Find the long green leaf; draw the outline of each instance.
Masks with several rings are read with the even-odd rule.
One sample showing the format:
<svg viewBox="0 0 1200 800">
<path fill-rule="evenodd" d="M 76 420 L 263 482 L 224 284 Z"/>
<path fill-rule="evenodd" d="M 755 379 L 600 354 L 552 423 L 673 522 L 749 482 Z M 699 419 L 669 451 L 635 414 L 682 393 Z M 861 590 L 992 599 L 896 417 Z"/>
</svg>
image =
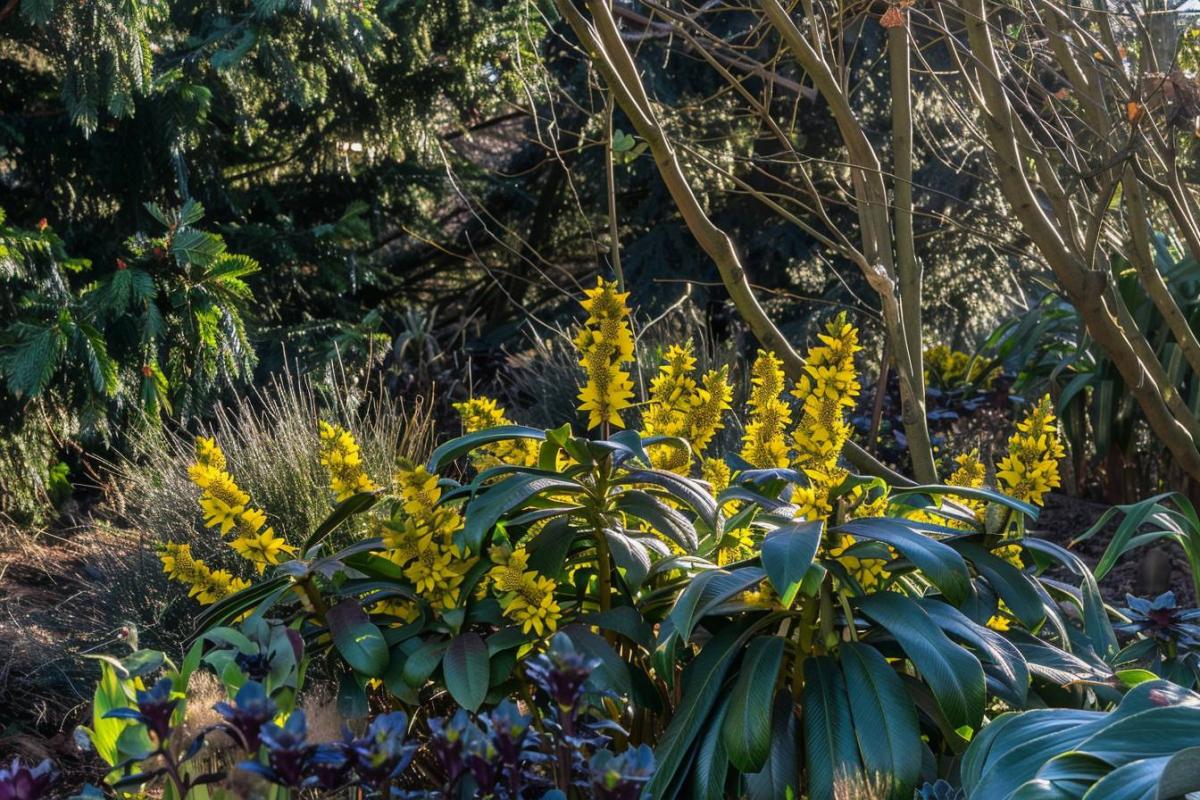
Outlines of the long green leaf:
<svg viewBox="0 0 1200 800">
<path fill-rule="evenodd" d="M 638 470 L 627 473 L 619 482 L 623 484 L 646 484 L 660 486 L 675 498 L 692 508 L 710 529 L 718 530 L 718 511 L 716 501 L 702 484 L 674 473 L 661 470 Z"/>
<path fill-rule="evenodd" d="M 725 695 L 707 723 L 707 735 L 700 737 L 692 769 L 691 794 L 692 800 L 726 800 L 725 784 L 729 769 L 729 758 L 724 742 L 724 737 L 716 732 L 723 730 L 724 720 L 729 708 L 731 700 L 730 695 Z"/>
<path fill-rule="evenodd" d="M 984 660 L 994 665 L 1002 682 L 1017 702 L 1024 706 L 1028 692 L 1030 673 L 1024 657 L 1019 650 L 999 633 L 985 626 L 977 624 L 960 611 L 933 598 L 920 600 L 921 607 L 939 627 L 949 635 L 970 644 L 982 655 Z"/>
<path fill-rule="evenodd" d="M 766 764 L 760 772 L 744 775 L 747 800 L 775 800 L 779 798 L 800 797 L 800 764 L 799 749 L 800 745 L 796 716 L 793 712 L 794 703 L 791 693 L 785 689 L 779 691 L 776 695 L 771 714 L 772 723 L 771 746 Z"/>
<path fill-rule="evenodd" d="M 576 482 L 540 475 L 519 474 L 488 487 L 485 491 L 467 504 L 465 511 L 465 520 L 462 533 L 465 544 L 472 552 L 479 552 L 487 535 L 504 515 L 521 507 L 532 498 L 544 492 L 578 493 L 582 489 Z"/>
<path fill-rule="evenodd" d="M 812 562 L 821 541 L 824 523 L 819 521 L 782 526 L 767 534 L 761 545 L 761 561 L 773 588 L 780 597 L 782 604 L 786 607 L 791 605 Z"/>
<path fill-rule="evenodd" d="M 325 614 L 334 646 L 345 660 L 355 671 L 368 678 L 379 678 L 387 668 L 390 656 L 386 642 L 379 628 L 371 621 L 356 599 L 347 599 L 330 608 Z"/>
<path fill-rule="evenodd" d="M 619 494 L 613 504 L 616 508 L 647 523 L 651 529 L 673 541 L 687 553 L 695 553 L 697 548 L 697 533 L 691 522 L 680 512 L 671 508 L 653 496 L 641 490 L 631 489 Z"/>
<path fill-rule="evenodd" d="M 962 648 L 950 641 L 924 610 L 912 599 L 891 592 L 876 594 L 863 599 L 859 606 L 862 612 L 889 632 L 898 642 L 930 687 L 939 706 L 950 722 L 956 727 L 966 726 L 978 728 L 982 718 L 986 697 L 984 672 L 979 660 Z"/>
<path fill-rule="evenodd" d="M 303 554 L 308 554 L 311 548 L 318 544 L 338 527 L 351 517 L 369 510 L 378 500 L 376 493 L 364 492 L 355 494 L 337 504 L 330 514 L 312 533 L 305 542 L 301 550 Z"/>
<path fill-rule="evenodd" d="M 1156 792 L 1155 800 L 1167 800 L 1200 790 L 1200 748 L 1193 747 L 1182 750 L 1171 757 L 1162 770 Z"/>
<path fill-rule="evenodd" d="M 965 541 L 950 541 L 949 545 L 960 552 L 988 582 L 1026 628 L 1035 631 L 1045 619 L 1045 611 L 1041 599 L 1033 585 L 1033 580 L 1012 564 L 973 542 Z"/>
<path fill-rule="evenodd" d="M 948 545 L 912 530 L 899 520 L 888 518 L 869 518 L 844 523 L 833 530 L 839 533 L 850 534 L 857 538 L 883 542 L 896 549 L 921 570 L 924 575 L 954 604 L 962 603 L 970 593 L 970 574 L 961 555 Z"/>
<path fill-rule="evenodd" d="M 771 730 L 771 705 L 775 684 L 784 655 L 784 640 L 777 636 L 764 636 L 754 639 L 748 646 L 730 695 L 731 701 L 721 729 L 721 736 L 730 761 L 742 772 L 756 772 L 762 769 L 769 753 Z"/>
<path fill-rule="evenodd" d="M 444 443 L 433 451 L 427 464 L 427 470 L 431 473 L 438 473 L 448 464 L 473 450 L 488 444 L 515 439 L 523 439 L 546 440 L 546 432 L 535 428 L 517 425 L 505 425 L 474 432 Z"/>
<path fill-rule="evenodd" d="M 479 635 L 468 631 L 450 641 L 442 661 L 443 674 L 447 689 L 456 702 L 464 708 L 472 712 L 477 711 L 486 698 L 489 687 L 489 656 L 487 646 Z"/>
<path fill-rule="evenodd" d="M 911 800 L 921 771 L 920 732 L 916 710 L 901 680 L 882 654 L 871 646 L 850 642 L 840 646 L 840 659 L 850 705 L 854 731 L 867 774 L 879 774 L 890 782 L 889 796 L 901 800 Z"/>
<path fill-rule="evenodd" d="M 803 722 L 808 797 L 812 800 L 833 800 L 835 784 L 856 778 L 862 772 L 854 722 L 843 676 L 836 660 L 826 655 L 807 659 L 804 664 Z"/>
<path fill-rule="evenodd" d="M 728 625 L 705 645 L 697 657 L 683 670 L 681 699 L 669 724 L 659 741 L 656 750 L 656 772 L 645 788 L 649 795 L 657 800 L 667 800 L 676 794 L 669 789 L 674 786 L 678 791 L 677 776 L 687 763 L 693 742 L 701 733 L 701 722 L 709 715 L 721 692 L 722 685 L 734 658 L 740 651 L 747 635 L 739 626 Z M 718 735 L 715 730 L 708 735 Z"/>
</svg>

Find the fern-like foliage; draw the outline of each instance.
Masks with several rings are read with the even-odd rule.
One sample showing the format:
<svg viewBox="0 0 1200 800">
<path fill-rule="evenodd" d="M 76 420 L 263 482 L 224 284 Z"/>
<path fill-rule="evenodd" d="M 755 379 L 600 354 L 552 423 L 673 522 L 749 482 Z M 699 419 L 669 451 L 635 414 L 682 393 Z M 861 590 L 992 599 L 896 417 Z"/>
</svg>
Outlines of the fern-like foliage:
<svg viewBox="0 0 1200 800">
<path fill-rule="evenodd" d="M 152 234 L 140 233 L 126 240 L 125 255 L 116 260 L 112 272 L 74 289 L 69 274 L 90 269 L 89 261 L 68 258 L 62 243 L 47 224 L 34 231 L 7 227 L 0 215 L 0 298 L 11 320 L 0 334 L 0 374 L 6 391 L 18 403 L 52 393 L 68 412 L 83 413 L 97 421 L 135 408 L 143 419 L 155 422 L 164 413 L 194 416 L 223 388 L 234 388 L 250 377 L 256 359 L 242 312 L 253 294 L 243 278 L 259 269 L 253 258 L 228 252 L 223 237 L 196 227 L 203 217 L 201 204 L 190 201 L 177 211 L 146 207 L 160 229 Z M 96 408 L 108 408 L 108 413 L 96 414 Z"/>
</svg>

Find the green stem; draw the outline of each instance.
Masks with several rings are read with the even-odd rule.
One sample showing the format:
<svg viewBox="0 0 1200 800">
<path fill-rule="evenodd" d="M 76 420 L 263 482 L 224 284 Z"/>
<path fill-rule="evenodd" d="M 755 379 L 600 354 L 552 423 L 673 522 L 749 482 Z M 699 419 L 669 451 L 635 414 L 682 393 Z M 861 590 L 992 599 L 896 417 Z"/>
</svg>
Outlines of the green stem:
<svg viewBox="0 0 1200 800">
<path fill-rule="evenodd" d="M 806 597 L 802 599 L 804 604 L 801 615 L 796 625 L 796 650 L 793 665 L 793 673 L 792 688 L 794 696 L 799 697 L 804 686 L 803 668 L 805 659 L 812 649 L 812 635 L 816 619 L 817 605 L 814 598 Z"/>
<path fill-rule="evenodd" d="M 328 609 L 324 601 L 311 576 L 307 575 L 295 583 L 297 587 L 312 606 L 314 615 L 319 623 L 325 625 L 325 615 Z"/>
<path fill-rule="evenodd" d="M 834 614 L 832 582 L 832 576 L 827 573 L 820 589 L 820 628 L 822 636 L 822 646 L 825 651 L 832 648 L 838 640 L 834 628 Z"/>
</svg>

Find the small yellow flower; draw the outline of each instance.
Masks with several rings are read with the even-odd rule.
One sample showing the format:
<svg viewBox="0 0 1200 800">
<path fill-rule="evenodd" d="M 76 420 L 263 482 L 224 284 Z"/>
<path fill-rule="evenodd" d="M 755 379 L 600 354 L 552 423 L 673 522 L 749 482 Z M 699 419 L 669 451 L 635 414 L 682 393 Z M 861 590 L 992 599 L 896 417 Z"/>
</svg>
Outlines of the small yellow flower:
<svg viewBox="0 0 1200 800">
<path fill-rule="evenodd" d="M 751 369 L 751 391 L 747 404 L 749 408 L 749 420 L 744 431 L 741 457 L 756 468 L 784 467 L 788 465 L 788 452 L 784 437 L 785 430 L 791 423 L 791 409 L 781 398 L 785 381 L 781 362 L 774 354 L 760 350 Z"/>
<path fill-rule="evenodd" d="M 528 572 L 523 577 L 521 584 L 511 595 L 503 606 L 505 615 L 521 626 L 523 633 L 535 632 L 539 637 L 556 630 L 561 609 L 554 599 L 554 592 L 558 585 L 551 579 Z"/>
<path fill-rule="evenodd" d="M 1000 615 L 993 615 L 987 620 L 986 625 L 987 627 L 997 631 L 1007 631 L 1011 628 L 1009 620 L 1005 617 Z"/>
<path fill-rule="evenodd" d="M 223 452 L 214 439 L 197 436 L 195 442 L 195 456 L 198 464 L 219 471 L 226 470 L 226 460 Z"/>
<path fill-rule="evenodd" d="M 207 494 L 202 496 L 199 502 L 204 514 L 204 522 L 207 527 L 215 527 L 219 526 L 222 534 L 228 533 L 235 525 L 239 516 L 246 508 L 242 505 L 231 505 L 227 502 L 217 497 L 209 496 Z"/>
<path fill-rule="evenodd" d="M 490 555 L 495 564 L 488 572 L 488 577 L 496 591 L 500 593 L 516 592 L 522 585 L 525 573 L 528 568 L 528 552 L 522 548 L 509 552 L 499 547 L 493 547 Z"/>
<path fill-rule="evenodd" d="M 161 548 L 159 557 L 164 571 L 171 580 L 187 583 L 191 583 L 198 574 L 198 564 L 203 563 L 194 559 L 191 553 L 189 544 L 164 543 Z"/>
<path fill-rule="evenodd" d="M 268 527 L 260 532 L 241 536 L 230 541 L 230 547 L 236 551 L 242 557 L 254 563 L 259 574 L 262 574 L 267 565 L 280 564 L 284 555 L 291 555 L 295 553 L 295 548 L 287 543 L 283 538 L 276 536 L 272 528 Z"/>
</svg>

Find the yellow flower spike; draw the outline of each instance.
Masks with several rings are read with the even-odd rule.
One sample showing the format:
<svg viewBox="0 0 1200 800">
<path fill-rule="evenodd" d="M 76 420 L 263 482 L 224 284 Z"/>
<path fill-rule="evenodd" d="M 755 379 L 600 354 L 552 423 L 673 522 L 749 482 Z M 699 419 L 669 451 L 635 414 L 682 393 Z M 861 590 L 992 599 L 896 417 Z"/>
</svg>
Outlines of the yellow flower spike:
<svg viewBox="0 0 1200 800">
<path fill-rule="evenodd" d="M 606 423 L 615 427 L 625 427 L 619 411 L 630 406 L 633 395 L 633 385 L 629 374 L 620 367 L 634 359 L 634 340 L 627 319 L 629 312 L 626 302 L 629 293 L 617 293 L 615 283 L 598 278 L 596 288 L 585 291 L 586 299 L 580 303 L 588 313 L 584 326 L 574 340 L 588 381 L 578 395 L 580 402 L 579 411 L 588 413 L 588 430 Z"/>
<path fill-rule="evenodd" d="M 771 353 L 760 350 L 751 369 L 751 392 L 747 403 L 749 407 L 749 420 L 744 431 L 741 457 L 756 468 L 784 467 L 788 465 L 788 453 L 783 433 L 791 422 L 791 409 L 781 398 L 785 381 L 781 360 Z"/>
<path fill-rule="evenodd" d="M 476 470 L 481 471 L 501 465 L 536 466 L 538 455 L 538 443 L 529 439 L 513 439 L 487 445 L 474 451 L 471 457 Z M 472 433 L 500 426 L 514 424 L 495 400 L 484 396 L 476 396 L 466 401 L 453 404 L 453 408 L 459 413 L 465 433 Z"/>
<path fill-rule="evenodd" d="M 801 403 L 801 416 L 791 436 L 795 453 L 792 466 L 808 477 L 808 486 L 798 489 L 793 498 L 798 518 L 814 521 L 826 519 L 833 511 L 830 493 L 844 479 L 846 472 L 839 465 L 840 454 L 851 436 L 851 429 L 845 418 L 845 410 L 853 406 L 860 389 L 853 356 L 860 350 L 856 329 L 847 322 L 843 313 L 826 324 L 825 331 L 817 337 L 821 343 L 810 348 L 806 356 L 804 374 L 791 392 Z M 886 497 L 876 501 L 886 506 Z"/>
<path fill-rule="evenodd" d="M 1058 462 L 1066 454 L 1058 434 L 1050 398 L 1046 394 L 1017 425 L 1017 432 L 1009 438 L 1008 453 L 997 465 L 996 477 L 1003 490 L 1014 498 L 1037 505 L 1043 505 L 1046 493 L 1062 485 Z"/>
<path fill-rule="evenodd" d="M 718 431 L 724 427 L 723 418 L 724 412 L 730 409 L 733 389 L 728 379 L 728 367 L 724 366 L 717 370 L 711 370 L 702 377 L 700 387 L 693 396 L 688 412 L 688 432 L 687 437 L 696 455 L 702 453 Z"/>
<path fill-rule="evenodd" d="M 367 475 L 363 466 L 359 446 L 351 433 L 343 427 L 322 421 L 318 424 L 319 442 L 319 460 L 329 474 L 331 488 L 339 503 L 356 494 L 375 491 L 379 488 Z"/>
<path fill-rule="evenodd" d="M 223 452 L 214 439 L 197 436 L 195 440 L 195 456 L 197 464 L 219 471 L 226 470 L 226 460 Z"/>
<path fill-rule="evenodd" d="M 704 458 L 701 464 L 701 477 L 709 483 L 714 497 L 718 495 L 730 485 L 732 471 L 722 458 Z"/>
</svg>

